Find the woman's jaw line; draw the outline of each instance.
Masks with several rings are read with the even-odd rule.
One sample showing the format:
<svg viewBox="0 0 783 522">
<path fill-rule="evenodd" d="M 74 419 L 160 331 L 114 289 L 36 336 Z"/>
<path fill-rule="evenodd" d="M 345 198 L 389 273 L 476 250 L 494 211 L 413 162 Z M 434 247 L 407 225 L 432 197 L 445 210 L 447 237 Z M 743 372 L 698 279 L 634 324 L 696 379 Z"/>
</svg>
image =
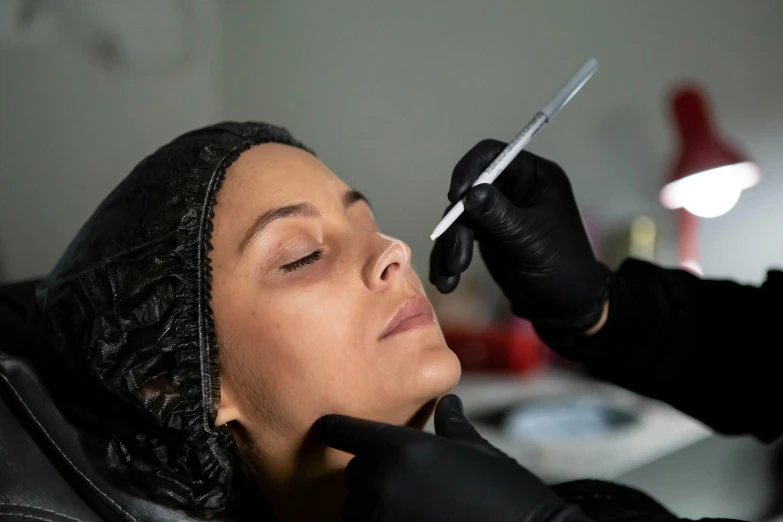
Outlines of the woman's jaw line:
<svg viewBox="0 0 783 522">
<path fill-rule="evenodd" d="M 439 399 L 436 398 L 429 401 L 420 408 L 411 418 L 406 425 L 407 426 L 419 430 L 423 430 L 433 413 Z"/>
</svg>

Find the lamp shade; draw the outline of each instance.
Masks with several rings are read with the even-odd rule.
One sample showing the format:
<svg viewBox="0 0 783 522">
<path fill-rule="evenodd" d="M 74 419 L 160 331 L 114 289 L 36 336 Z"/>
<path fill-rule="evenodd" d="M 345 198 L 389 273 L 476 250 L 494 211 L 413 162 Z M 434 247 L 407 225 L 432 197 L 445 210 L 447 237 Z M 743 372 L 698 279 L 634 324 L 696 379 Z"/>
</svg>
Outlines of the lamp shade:
<svg viewBox="0 0 783 522">
<path fill-rule="evenodd" d="M 682 208 L 697 216 L 707 218 L 719 216 L 729 211 L 737 202 L 742 191 L 760 182 L 760 173 L 756 164 L 750 161 L 745 154 L 721 137 L 713 124 L 704 94 L 695 85 L 676 89 L 671 100 L 672 114 L 679 138 L 679 150 L 672 166 L 670 177 L 660 193 L 661 204 L 670 209 Z"/>
</svg>

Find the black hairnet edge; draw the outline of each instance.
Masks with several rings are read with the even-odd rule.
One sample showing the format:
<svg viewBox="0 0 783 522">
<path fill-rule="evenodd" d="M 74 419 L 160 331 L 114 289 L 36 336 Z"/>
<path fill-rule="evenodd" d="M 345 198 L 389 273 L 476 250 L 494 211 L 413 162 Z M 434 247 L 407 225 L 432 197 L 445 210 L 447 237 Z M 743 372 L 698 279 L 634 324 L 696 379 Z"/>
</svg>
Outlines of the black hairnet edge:
<svg viewBox="0 0 783 522">
<path fill-rule="evenodd" d="M 182 324 L 197 326 L 197 354 L 187 333 L 178 336 L 183 363 L 188 366 L 197 356 L 200 393 L 184 395 L 182 407 L 179 412 L 184 416 L 198 415 L 197 419 L 185 420 L 181 430 L 185 439 L 184 445 L 191 447 L 199 462 L 198 469 L 187 469 L 185 459 L 172 459 L 173 464 L 162 466 L 158 461 L 146 461 L 138 455 L 127 456 L 131 461 L 135 458 L 132 470 L 117 469 L 116 471 L 146 472 L 149 476 L 138 487 L 153 499 L 208 518 L 226 509 L 235 495 L 234 476 L 239 472 L 231 434 L 227 427 L 213 427 L 220 404 L 219 357 L 211 305 L 212 277 L 211 257 L 214 210 L 228 168 L 248 149 L 264 143 L 281 143 L 314 153 L 282 127 L 253 122 L 241 123 L 227 122 L 196 130 L 181 136 L 172 143 L 185 139 L 209 140 L 198 148 L 198 161 L 180 175 L 188 177 L 183 194 L 189 209 L 198 211 L 182 217 L 175 232 L 182 246 L 183 277 L 185 281 L 183 313 L 187 316 Z M 84 317 L 89 317 L 90 298 L 85 294 L 85 280 L 105 275 L 100 265 L 69 274 L 66 268 L 59 272 L 64 278 L 48 277 L 37 289 L 38 306 L 43 318 L 47 316 L 49 304 L 61 310 L 72 310 Z M 59 344 L 61 326 L 54 321 L 53 340 Z M 109 450 L 120 448 L 124 439 L 112 440 Z M 120 257 L 142 246 L 137 244 L 113 257 Z M 194 375 L 194 369 L 184 368 L 183 375 Z M 162 418 L 160 428 L 167 429 L 172 427 Z M 164 441 L 154 448 L 170 449 Z M 123 437 L 134 437 L 135 433 L 124 433 Z M 118 390 L 120 398 L 128 390 Z"/>
</svg>

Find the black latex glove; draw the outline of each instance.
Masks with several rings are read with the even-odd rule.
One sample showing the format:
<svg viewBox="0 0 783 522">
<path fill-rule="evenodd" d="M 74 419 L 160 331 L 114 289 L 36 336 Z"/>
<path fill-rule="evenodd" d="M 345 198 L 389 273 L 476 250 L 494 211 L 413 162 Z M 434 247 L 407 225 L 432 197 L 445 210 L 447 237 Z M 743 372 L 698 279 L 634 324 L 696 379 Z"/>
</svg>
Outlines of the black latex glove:
<svg viewBox="0 0 783 522">
<path fill-rule="evenodd" d="M 486 140 L 479 143 L 458 162 L 453 171 L 448 197 L 452 205 L 465 196 L 465 213 L 435 242 L 430 261 L 430 281 L 443 293 L 449 293 L 457 287 L 461 273 L 467 269 L 472 259 L 474 239 L 478 241 L 481 254 L 491 274 L 509 300 L 514 314 L 535 321 L 575 330 L 587 330 L 599 321 L 608 293 L 609 270 L 597 261 L 588 237 L 567 176 L 557 164 L 523 151 L 503 172 L 493 184 L 483 184 L 470 189 L 475 180 L 507 144 L 494 140 Z"/>
<path fill-rule="evenodd" d="M 315 423 L 316 434 L 326 445 L 355 455 L 344 471 L 350 497 L 343 506 L 342 517 L 344 522 L 579 522 L 588 520 L 576 506 L 569 505 L 531 473 L 483 439 L 463 415 L 461 401 L 454 395 L 448 395 L 438 403 L 435 414 L 436 435 L 401 426 L 395 426 L 338 415 L 327 415 Z"/>
</svg>

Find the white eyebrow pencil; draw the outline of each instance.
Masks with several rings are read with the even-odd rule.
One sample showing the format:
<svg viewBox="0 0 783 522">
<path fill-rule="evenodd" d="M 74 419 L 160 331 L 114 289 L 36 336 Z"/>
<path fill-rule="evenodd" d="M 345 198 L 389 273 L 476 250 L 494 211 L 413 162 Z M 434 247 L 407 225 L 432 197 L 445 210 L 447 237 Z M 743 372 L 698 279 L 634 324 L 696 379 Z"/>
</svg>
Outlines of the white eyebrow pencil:
<svg viewBox="0 0 783 522">
<path fill-rule="evenodd" d="M 547 105 L 536 114 L 533 118 L 492 162 L 476 180 L 473 185 L 474 186 L 484 183 L 492 183 L 529 143 L 533 138 L 565 105 L 591 77 L 597 69 L 598 63 L 595 58 L 590 58 L 550 101 Z M 464 211 L 464 197 L 445 215 L 435 228 L 429 239 L 434 240 L 445 232 L 457 219 Z"/>
</svg>

